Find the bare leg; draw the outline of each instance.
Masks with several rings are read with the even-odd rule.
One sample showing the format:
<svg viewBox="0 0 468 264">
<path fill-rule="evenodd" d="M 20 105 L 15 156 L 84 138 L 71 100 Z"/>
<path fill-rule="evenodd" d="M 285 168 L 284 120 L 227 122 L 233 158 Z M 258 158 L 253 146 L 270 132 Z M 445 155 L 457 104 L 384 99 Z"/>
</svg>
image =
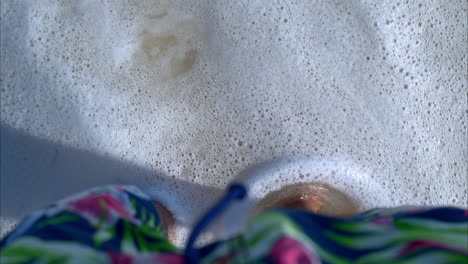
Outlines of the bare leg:
<svg viewBox="0 0 468 264">
<path fill-rule="evenodd" d="M 318 183 L 301 183 L 286 186 L 277 191 L 270 193 L 264 198 L 260 202 L 258 206 L 258 211 L 261 211 L 274 208 L 285 208 L 303 210 L 329 216 L 340 217 L 349 217 L 359 213 L 358 206 L 351 198 L 341 191 L 334 188 L 326 184 Z"/>
<path fill-rule="evenodd" d="M 171 212 L 163 205 L 159 202 L 153 201 L 154 204 L 157 209 L 158 213 L 160 217 L 160 221 L 163 228 L 169 241 L 173 241 L 175 229 L 174 230 L 175 219 Z"/>
</svg>

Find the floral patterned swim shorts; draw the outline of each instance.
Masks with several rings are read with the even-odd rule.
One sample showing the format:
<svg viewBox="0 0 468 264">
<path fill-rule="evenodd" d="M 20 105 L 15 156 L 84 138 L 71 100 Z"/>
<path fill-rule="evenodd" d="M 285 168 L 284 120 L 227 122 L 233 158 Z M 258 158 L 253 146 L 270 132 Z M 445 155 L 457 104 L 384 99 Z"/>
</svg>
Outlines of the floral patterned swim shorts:
<svg viewBox="0 0 468 264">
<path fill-rule="evenodd" d="M 282 209 L 267 211 L 255 217 L 243 233 L 226 241 L 219 241 L 197 249 L 201 258 L 199 263 L 405 263 L 468 263 L 468 211 L 456 208 L 401 207 L 388 209 L 374 209 L 347 219 L 342 219 L 318 215 L 310 212 Z M 176 247 L 169 242 L 160 223 L 160 218 L 151 199 L 137 188 L 132 186 L 105 186 L 92 189 L 62 200 L 43 210 L 36 212 L 25 218 L 21 224 L 0 242 L 0 263 L 185 263 L 184 251 Z"/>
</svg>

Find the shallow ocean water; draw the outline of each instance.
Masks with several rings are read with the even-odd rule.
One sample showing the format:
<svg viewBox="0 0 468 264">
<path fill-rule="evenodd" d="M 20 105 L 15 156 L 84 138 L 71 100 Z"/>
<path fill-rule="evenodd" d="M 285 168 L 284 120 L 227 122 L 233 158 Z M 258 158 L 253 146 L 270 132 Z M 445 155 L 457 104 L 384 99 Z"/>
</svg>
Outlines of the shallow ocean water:
<svg viewBox="0 0 468 264">
<path fill-rule="evenodd" d="M 286 161 L 263 174 L 265 179 L 252 188 L 254 197 L 258 198 L 288 183 L 314 181 L 327 183 L 346 192 L 359 202 L 362 209 L 409 204 L 466 206 L 468 198 L 467 167 L 467 1 L 135 1 L 74 0 L 54 1 L 1 1 L 1 210 L 1 229 L 3 235 L 24 215 L 65 196 L 92 186 L 112 183 L 137 185 L 173 210 L 183 227 L 189 226 L 239 173 L 257 164 L 280 159 Z"/>
</svg>

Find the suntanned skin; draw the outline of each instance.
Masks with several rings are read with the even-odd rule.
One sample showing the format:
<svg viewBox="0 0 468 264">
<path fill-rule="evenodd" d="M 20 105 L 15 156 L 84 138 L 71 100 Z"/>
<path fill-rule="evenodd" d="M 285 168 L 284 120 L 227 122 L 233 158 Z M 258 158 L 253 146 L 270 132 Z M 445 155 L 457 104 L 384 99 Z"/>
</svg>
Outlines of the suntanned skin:
<svg viewBox="0 0 468 264">
<path fill-rule="evenodd" d="M 324 215 L 342 218 L 346 218 L 355 215 L 359 213 L 359 207 L 353 199 L 344 192 L 324 183 L 300 183 L 296 184 L 288 185 L 280 189 L 269 193 L 259 202 L 257 209 L 257 213 L 270 209 L 277 208 L 281 208 L 302 210 Z"/>
<path fill-rule="evenodd" d="M 316 213 L 321 209 L 322 205 L 319 201 L 318 199 L 314 199 L 314 197 L 310 195 L 302 195 L 298 194 L 297 196 L 293 196 L 277 202 L 273 207 L 278 208 L 283 208 L 294 209 L 310 211 Z"/>
<path fill-rule="evenodd" d="M 163 205 L 161 203 L 153 201 L 153 202 L 157 209 L 158 213 L 160 217 L 161 224 L 169 240 L 171 240 L 174 236 L 174 231 L 175 233 L 174 227 L 175 223 L 175 219 L 171 212 Z"/>
<path fill-rule="evenodd" d="M 341 191 L 323 183 L 300 183 L 286 186 L 279 190 L 270 193 L 264 197 L 257 207 L 257 214 L 269 209 L 280 208 L 302 210 L 324 215 L 344 218 L 359 214 L 358 206 L 351 198 Z M 160 216 L 160 220 L 164 230 L 170 241 L 174 237 L 175 229 L 175 219 L 171 212 L 163 205 L 158 202 L 153 202 L 155 205 Z"/>
</svg>

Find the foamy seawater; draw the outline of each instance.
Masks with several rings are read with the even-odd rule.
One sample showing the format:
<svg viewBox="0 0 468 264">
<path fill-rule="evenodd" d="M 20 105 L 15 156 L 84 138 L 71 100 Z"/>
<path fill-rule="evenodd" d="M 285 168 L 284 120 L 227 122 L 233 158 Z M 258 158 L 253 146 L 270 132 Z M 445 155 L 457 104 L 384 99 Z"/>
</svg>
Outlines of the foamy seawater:
<svg viewBox="0 0 468 264">
<path fill-rule="evenodd" d="M 1 195 L 2 225 L 2 234 L 15 220 L 62 197 L 92 186 L 112 183 L 137 185 L 173 210 L 183 226 L 189 226 L 218 195 L 222 189 L 242 171 L 259 163 L 279 159 L 290 159 L 253 188 L 253 196 L 259 197 L 288 183 L 315 181 L 327 183 L 346 192 L 359 202 L 362 209 L 379 206 L 416 205 L 446 205 L 465 206 L 468 199 L 467 170 L 467 1 L 305 1 L 283 2 L 259 1 L 97 1 L 86 0 L 1 1 Z"/>
</svg>

